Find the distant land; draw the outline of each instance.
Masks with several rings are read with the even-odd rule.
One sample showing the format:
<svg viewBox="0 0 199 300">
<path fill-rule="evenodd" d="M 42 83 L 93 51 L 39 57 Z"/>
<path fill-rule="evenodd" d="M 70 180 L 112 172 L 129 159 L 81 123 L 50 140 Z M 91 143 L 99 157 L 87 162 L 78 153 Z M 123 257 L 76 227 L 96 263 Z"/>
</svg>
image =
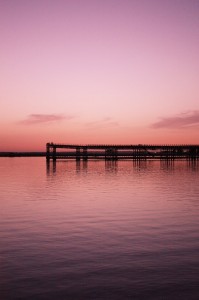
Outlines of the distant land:
<svg viewBox="0 0 199 300">
<path fill-rule="evenodd" d="M 46 152 L 0 152 L 0 157 L 42 157 L 46 156 Z"/>
</svg>

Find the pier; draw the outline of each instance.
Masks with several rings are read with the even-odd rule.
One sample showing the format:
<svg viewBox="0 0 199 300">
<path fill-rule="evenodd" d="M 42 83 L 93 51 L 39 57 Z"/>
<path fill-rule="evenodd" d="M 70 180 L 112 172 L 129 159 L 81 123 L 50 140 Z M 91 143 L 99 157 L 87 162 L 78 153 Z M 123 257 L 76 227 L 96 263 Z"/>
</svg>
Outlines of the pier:
<svg viewBox="0 0 199 300">
<path fill-rule="evenodd" d="M 187 159 L 194 160 L 199 159 L 199 145 L 150 145 L 146 144 L 128 145 L 111 145 L 103 144 L 105 145 L 91 144 L 84 145 L 76 144 L 57 144 L 52 142 L 46 144 L 46 157 L 47 161 L 61 159 L 73 159 L 80 160 L 99 159 L 108 160 L 131 159 L 135 160 L 154 159 Z"/>
</svg>

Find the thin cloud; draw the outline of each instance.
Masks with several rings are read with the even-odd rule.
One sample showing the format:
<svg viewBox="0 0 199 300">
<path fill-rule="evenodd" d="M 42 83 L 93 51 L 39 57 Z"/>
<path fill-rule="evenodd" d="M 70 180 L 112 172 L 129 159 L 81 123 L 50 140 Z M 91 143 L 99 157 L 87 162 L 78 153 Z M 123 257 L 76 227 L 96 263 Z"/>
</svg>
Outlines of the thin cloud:
<svg viewBox="0 0 199 300">
<path fill-rule="evenodd" d="M 156 129 L 167 128 L 171 128 L 178 129 L 192 127 L 199 126 L 199 111 L 190 111 L 192 112 L 188 112 L 182 113 L 173 117 L 163 118 L 159 121 L 155 123 L 154 123 L 149 127 Z"/>
<path fill-rule="evenodd" d="M 53 123 L 64 120 L 69 120 L 73 118 L 73 116 L 66 116 L 58 114 L 31 114 L 27 116 L 27 118 L 19 122 L 19 124 L 26 125 L 32 125 L 49 123 Z"/>
<path fill-rule="evenodd" d="M 119 123 L 115 121 L 113 121 L 110 117 L 106 117 L 108 118 L 105 118 L 101 120 L 90 122 L 85 123 L 85 127 L 86 126 L 92 129 L 102 128 L 111 127 L 115 127 L 119 126 Z"/>
</svg>

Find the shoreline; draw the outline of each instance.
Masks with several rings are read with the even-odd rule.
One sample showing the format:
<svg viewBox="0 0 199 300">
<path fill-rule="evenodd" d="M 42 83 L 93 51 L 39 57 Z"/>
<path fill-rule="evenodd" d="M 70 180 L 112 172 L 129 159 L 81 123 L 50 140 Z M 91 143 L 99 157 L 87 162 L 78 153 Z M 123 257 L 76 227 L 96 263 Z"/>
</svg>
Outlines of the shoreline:
<svg viewBox="0 0 199 300">
<path fill-rule="evenodd" d="M 25 151 L 21 152 L 14 152 L 8 151 L 10 152 L 0 152 L 0 157 L 44 157 L 46 156 L 46 152 L 23 152 Z"/>
</svg>

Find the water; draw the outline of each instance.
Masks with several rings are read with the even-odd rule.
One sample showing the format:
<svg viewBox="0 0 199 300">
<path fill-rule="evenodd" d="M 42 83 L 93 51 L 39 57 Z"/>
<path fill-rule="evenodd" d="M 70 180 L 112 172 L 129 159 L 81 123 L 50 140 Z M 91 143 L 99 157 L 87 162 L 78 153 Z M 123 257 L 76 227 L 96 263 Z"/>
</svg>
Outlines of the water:
<svg viewBox="0 0 199 300">
<path fill-rule="evenodd" d="M 77 163 L 73 161 L 58 161 L 47 166 L 44 158 L 0 158 L 0 300 L 15 299 L 148 299 L 199 299 L 199 162 L 176 161 L 172 162 L 148 161 L 137 163 L 130 161 L 107 162 L 101 161 L 93 161 Z"/>
</svg>

